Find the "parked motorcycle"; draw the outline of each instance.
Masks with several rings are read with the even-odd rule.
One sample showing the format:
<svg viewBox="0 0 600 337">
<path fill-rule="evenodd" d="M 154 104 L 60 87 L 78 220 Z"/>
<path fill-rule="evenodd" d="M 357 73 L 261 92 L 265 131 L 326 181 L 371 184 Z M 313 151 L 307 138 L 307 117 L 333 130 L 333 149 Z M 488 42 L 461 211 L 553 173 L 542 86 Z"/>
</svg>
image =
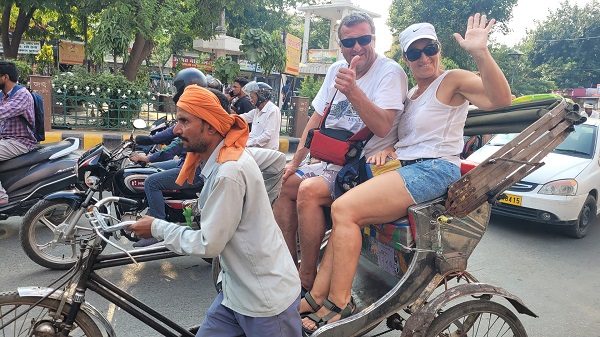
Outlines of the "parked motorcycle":
<svg viewBox="0 0 600 337">
<path fill-rule="evenodd" d="M 131 136 L 111 152 L 102 144 L 98 144 L 80 156 L 76 166 L 77 180 L 88 189 L 86 191 L 72 190 L 57 192 L 46 196 L 32 207 L 25 215 L 20 232 L 21 244 L 25 252 L 33 261 L 42 266 L 53 269 L 68 269 L 74 264 L 78 257 L 80 242 L 91 238 L 96 234 L 82 216 L 87 212 L 88 207 L 97 202 L 96 195 L 102 198 L 105 193 L 137 201 L 135 204 L 114 204 L 114 210 L 105 210 L 118 221 L 135 220 L 145 213 L 148 206 L 144 189 L 144 181 L 150 175 L 159 171 L 159 168 L 143 165 L 134 165 L 123 168 L 123 162 L 136 147 L 133 135 L 135 130 L 147 127 L 142 119 L 135 121 Z M 166 207 L 166 221 L 187 224 L 183 211 L 185 202 L 196 198 L 201 189 L 184 189 L 164 192 Z M 132 241 L 138 240 L 122 230 L 120 234 Z"/>
<path fill-rule="evenodd" d="M 38 149 L 6 161 L 0 162 L 0 180 L 9 197 L 9 203 L 0 206 L 0 220 L 4 220 L 12 216 L 22 216 L 45 195 L 53 192 L 75 187 L 77 180 L 75 172 L 76 156 L 72 153 L 79 148 L 79 138 L 68 138 L 59 142 L 44 144 L 40 145 Z"/>
</svg>

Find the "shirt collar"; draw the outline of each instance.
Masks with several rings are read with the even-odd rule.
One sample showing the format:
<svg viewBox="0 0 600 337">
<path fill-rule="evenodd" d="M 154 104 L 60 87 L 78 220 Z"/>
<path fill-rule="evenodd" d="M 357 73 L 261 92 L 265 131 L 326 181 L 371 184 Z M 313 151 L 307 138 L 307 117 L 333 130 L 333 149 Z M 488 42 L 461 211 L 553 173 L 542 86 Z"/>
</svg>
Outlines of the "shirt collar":
<svg viewBox="0 0 600 337">
<path fill-rule="evenodd" d="M 200 164 L 202 168 L 201 172 L 201 176 L 206 180 L 210 175 L 214 169 L 217 165 L 216 159 L 218 155 L 219 151 L 224 144 L 224 138 L 215 149 L 211 155 L 206 162 Z"/>
</svg>

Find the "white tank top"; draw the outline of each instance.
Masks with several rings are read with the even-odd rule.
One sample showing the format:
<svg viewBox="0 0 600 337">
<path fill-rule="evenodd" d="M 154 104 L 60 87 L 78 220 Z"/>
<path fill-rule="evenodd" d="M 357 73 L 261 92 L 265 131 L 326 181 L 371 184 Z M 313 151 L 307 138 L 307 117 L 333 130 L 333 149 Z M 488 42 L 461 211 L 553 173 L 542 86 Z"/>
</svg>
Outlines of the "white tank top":
<svg viewBox="0 0 600 337">
<path fill-rule="evenodd" d="M 464 145 L 463 136 L 463 131 L 468 109 L 468 102 L 466 101 L 459 106 L 452 106 L 441 103 L 436 96 L 437 91 L 443 79 L 450 71 L 446 71 L 430 84 L 428 88 L 416 99 L 411 99 L 417 87 L 412 88 L 408 93 L 404 111 L 398 127 L 398 141 L 395 145 L 395 152 L 400 160 L 412 160 L 422 158 L 440 158 L 460 166 L 460 154 Z"/>
</svg>

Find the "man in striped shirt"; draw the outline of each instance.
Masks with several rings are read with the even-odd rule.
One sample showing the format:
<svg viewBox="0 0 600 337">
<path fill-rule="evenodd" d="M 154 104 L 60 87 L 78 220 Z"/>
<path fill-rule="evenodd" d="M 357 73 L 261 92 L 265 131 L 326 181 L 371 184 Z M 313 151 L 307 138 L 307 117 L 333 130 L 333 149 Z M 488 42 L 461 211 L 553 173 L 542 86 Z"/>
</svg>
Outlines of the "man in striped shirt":
<svg viewBox="0 0 600 337">
<path fill-rule="evenodd" d="M 5 161 L 31 151 L 35 149 L 38 143 L 32 130 L 27 125 L 26 120 L 33 126 L 35 122 L 34 113 L 34 104 L 32 96 L 25 87 L 22 87 L 15 92 L 12 92 L 18 80 L 18 71 L 14 63 L 5 61 L 0 61 L 0 87 L 2 98 L 0 101 L 0 161 Z M 0 181 L 0 204 L 4 204 L 8 202 L 8 196 Z"/>
</svg>

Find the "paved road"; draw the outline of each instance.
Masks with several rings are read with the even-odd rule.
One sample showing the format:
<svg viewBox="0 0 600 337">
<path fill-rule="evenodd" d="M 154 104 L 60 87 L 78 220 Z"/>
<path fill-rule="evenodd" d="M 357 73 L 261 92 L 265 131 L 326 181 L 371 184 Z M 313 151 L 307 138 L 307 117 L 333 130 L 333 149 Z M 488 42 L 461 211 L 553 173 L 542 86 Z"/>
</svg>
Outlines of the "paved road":
<svg viewBox="0 0 600 337">
<path fill-rule="evenodd" d="M 579 240 L 567 238 L 557 230 L 549 229 L 545 226 L 505 218 L 493 217 L 487 233 L 469 261 L 469 270 L 481 281 L 501 286 L 519 296 L 540 318 L 535 318 L 519 315 L 530 336 L 541 336 L 600 337 L 600 332 L 600 271 L 598 264 L 600 253 L 600 225 L 593 227 L 586 238 Z M 174 259 L 146 263 L 101 271 L 102 275 L 137 297 L 186 326 L 197 324 L 216 294 L 212 286 L 210 265 L 200 259 L 189 257 L 179 257 Z M 61 273 L 47 270 L 36 265 L 25 256 L 18 243 L 19 217 L 0 222 L 0 290 L 14 290 L 17 286 L 32 285 L 47 285 Z M 106 301 L 90 294 L 86 300 L 108 315 L 120 337 L 145 337 L 158 335 L 119 309 L 108 305 Z M 370 336 L 385 330 L 382 323 Z M 399 336 L 399 331 L 389 335 Z"/>
</svg>

